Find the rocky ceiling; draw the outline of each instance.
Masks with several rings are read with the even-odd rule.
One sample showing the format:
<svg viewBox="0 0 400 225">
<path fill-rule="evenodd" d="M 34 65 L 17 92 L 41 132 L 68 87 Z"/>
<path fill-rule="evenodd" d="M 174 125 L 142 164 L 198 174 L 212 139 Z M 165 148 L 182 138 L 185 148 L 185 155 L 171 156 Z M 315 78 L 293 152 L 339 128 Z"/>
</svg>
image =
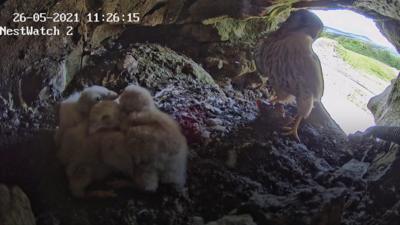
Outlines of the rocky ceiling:
<svg viewBox="0 0 400 225">
<path fill-rule="evenodd" d="M 14 11 L 29 15 L 38 12 L 52 13 L 57 12 L 67 12 L 84 14 L 90 12 L 117 12 L 122 13 L 139 12 L 141 16 L 140 26 L 130 26 L 122 24 L 87 23 L 83 21 L 74 24 L 74 35 L 70 36 L 65 35 L 54 37 L 0 37 L 0 95 L 4 98 L 12 98 L 17 102 L 21 94 L 27 97 L 39 95 L 48 84 L 54 85 L 51 89 L 61 93 L 67 80 L 81 68 L 84 61 L 84 55 L 90 53 L 91 49 L 98 47 L 102 41 L 111 36 L 120 34 L 123 30 L 131 30 L 134 34 L 127 37 L 133 42 L 141 38 L 145 41 L 152 38 L 154 42 L 165 43 L 169 37 L 189 35 L 201 42 L 219 42 L 218 38 L 226 42 L 232 41 L 241 32 L 240 36 L 253 35 L 272 30 L 287 17 L 292 8 L 322 8 L 327 9 L 348 8 L 374 18 L 383 33 L 400 51 L 400 0 L 321 0 L 317 1 L 275 0 L 132 0 L 107 0 L 103 1 L 87 0 L 33 0 L 28 2 L 21 0 L 0 1 L 0 25 L 12 28 L 31 25 L 38 26 L 32 22 L 16 23 L 12 21 Z M 175 50 L 183 49 L 184 53 L 196 59 L 196 55 L 191 55 L 185 47 L 176 45 L 183 42 L 179 42 L 172 46 Z M 139 27 L 162 27 L 165 32 L 158 33 L 153 29 L 140 31 Z M 71 24 L 49 22 L 44 25 L 50 27 L 55 25 L 62 29 Z M 229 28 L 219 26 L 229 23 Z M 59 79 L 60 75 L 64 75 L 65 79 Z M 219 36 L 214 32 L 217 27 Z M 198 60 L 202 65 L 204 60 Z M 148 35 L 141 35 L 144 31 Z M 239 42 L 244 40 L 239 38 Z M 23 101 L 18 104 L 23 105 Z"/>
</svg>

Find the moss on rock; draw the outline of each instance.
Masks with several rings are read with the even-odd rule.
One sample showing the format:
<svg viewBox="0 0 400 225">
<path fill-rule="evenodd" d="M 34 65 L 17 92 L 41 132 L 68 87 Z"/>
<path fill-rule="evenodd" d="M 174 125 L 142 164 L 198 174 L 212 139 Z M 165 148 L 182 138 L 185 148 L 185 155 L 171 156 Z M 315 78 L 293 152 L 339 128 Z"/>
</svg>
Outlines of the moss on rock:
<svg viewBox="0 0 400 225">
<path fill-rule="evenodd" d="M 254 45 L 258 38 L 272 31 L 276 30 L 278 26 L 281 22 L 285 21 L 290 14 L 291 8 L 292 10 L 291 4 L 296 1 L 290 0 L 292 1 L 283 1 L 272 6 L 267 10 L 266 16 L 262 17 L 252 17 L 245 19 L 236 19 L 229 17 L 225 16 L 209 19 L 202 22 L 206 25 L 211 25 L 217 29 L 222 41 L 229 41 L 235 43 L 239 43 Z"/>
</svg>

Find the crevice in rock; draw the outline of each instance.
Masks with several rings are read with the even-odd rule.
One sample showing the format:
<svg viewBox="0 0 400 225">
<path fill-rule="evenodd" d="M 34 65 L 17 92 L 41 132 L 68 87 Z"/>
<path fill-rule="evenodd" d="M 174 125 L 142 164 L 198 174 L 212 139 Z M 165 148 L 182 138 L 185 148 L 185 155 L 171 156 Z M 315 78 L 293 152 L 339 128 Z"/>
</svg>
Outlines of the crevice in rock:
<svg viewBox="0 0 400 225">
<path fill-rule="evenodd" d="M 157 2 L 157 4 L 152 7 L 154 8 L 152 8 L 147 12 L 143 15 L 143 19 L 144 18 L 148 16 L 151 15 L 157 11 L 165 7 L 166 7 L 167 3 L 168 2 L 163 1 L 161 2 Z"/>
</svg>

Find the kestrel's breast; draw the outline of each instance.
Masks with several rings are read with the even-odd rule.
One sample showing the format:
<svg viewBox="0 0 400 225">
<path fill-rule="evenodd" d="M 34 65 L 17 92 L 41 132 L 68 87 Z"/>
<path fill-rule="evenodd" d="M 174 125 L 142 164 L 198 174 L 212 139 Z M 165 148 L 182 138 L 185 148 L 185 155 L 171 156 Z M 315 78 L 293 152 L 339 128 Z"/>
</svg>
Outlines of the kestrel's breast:
<svg viewBox="0 0 400 225">
<path fill-rule="evenodd" d="M 323 88 L 323 81 L 321 88 L 322 72 L 318 58 L 312 50 L 312 41 L 311 37 L 303 33 L 297 33 L 293 32 L 283 37 L 266 39 L 258 44 L 255 54 L 255 59 L 257 68 L 261 74 L 268 77 L 271 84 L 275 91 L 284 91 L 295 96 L 306 95 L 311 95 L 318 98 Z"/>
<path fill-rule="evenodd" d="M 294 64 L 293 59 L 297 60 L 296 57 L 291 57 L 292 52 L 290 51 L 289 46 L 293 44 L 288 42 L 284 37 L 284 39 L 274 39 L 273 38 L 264 40 L 257 50 L 255 59 L 257 67 L 263 76 L 267 76 L 270 83 L 276 92 L 282 90 L 286 92 L 291 94 L 295 94 L 296 87 L 293 82 L 294 76 L 294 72 L 292 69 Z"/>
</svg>

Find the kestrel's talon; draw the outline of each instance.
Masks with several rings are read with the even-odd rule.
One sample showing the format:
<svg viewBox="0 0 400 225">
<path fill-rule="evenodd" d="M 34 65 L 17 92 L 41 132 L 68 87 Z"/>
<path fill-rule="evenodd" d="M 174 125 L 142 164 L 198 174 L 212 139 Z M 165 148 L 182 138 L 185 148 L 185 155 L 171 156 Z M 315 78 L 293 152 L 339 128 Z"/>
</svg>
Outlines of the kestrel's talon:
<svg viewBox="0 0 400 225">
<path fill-rule="evenodd" d="M 283 127 L 282 126 L 282 130 L 286 131 L 290 131 L 294 128 L 290 127 L 285 127 L 287 126 Z"/>
<path fill-rule="evenodd" d="M 297 142 L 300 142 L 300 139 L 298 134 L 297 129 L 293 128 L 295 127 L 292 128 L 288 131 L 281 134 L 285 136 L 290 136 L 294 137 Z"/>
<path fill-rule="evenodd" d="M 275 103 L 273 104 L 276 109 L 280 114 L 281 112 L 281 117 L 284 118 L 286 117 L 285 108 L 284 110 L 284 105 L 280 103 Z"/>
<path fill-rule="evenodd" d="M 111 191 L 99 190 L 95 190 L 97 191 L 91 191 L 86 194 L 86 197 L 95 198 L 113 198 L 117 197 L 117 194 L 115 192 Z"/>
<path fill-rule="evenodd" d="M 278 97 L 277 96 L 273 96 L 273 97 L 270 98 L 272 99 L 269 99 L 270 104 L 274 105 L 278 103 L 279 103 Z"/>
<path fill-rule="evenodd" d="M 289 121 L 286 121 L 285 125 L 282 128 L 282 130 L 288 131 L 292 130 L 295 125 L 296 127 L 296 118 L 291 117 L 286 119 Z"/>
<path fill-rule="evenodd" d="M 298 128 L 300 124 L 302 118 L 298 116 L 296 116 L 292 124 L 294 125 L 290 127 L 286 126 L 281 128 L 286 132 L 281 133 L 285 136 L 293 136 L 299 143 L 300 141 L 300 139 L 298 133 Z"/>
<path fill-rule="evenodd" d="M 285 117 L 287 120 L 285 124 L 285 127 L 293 127 L 291 125 L 295 123 L 295 118 L 291 117 Z"/>
</svg>

